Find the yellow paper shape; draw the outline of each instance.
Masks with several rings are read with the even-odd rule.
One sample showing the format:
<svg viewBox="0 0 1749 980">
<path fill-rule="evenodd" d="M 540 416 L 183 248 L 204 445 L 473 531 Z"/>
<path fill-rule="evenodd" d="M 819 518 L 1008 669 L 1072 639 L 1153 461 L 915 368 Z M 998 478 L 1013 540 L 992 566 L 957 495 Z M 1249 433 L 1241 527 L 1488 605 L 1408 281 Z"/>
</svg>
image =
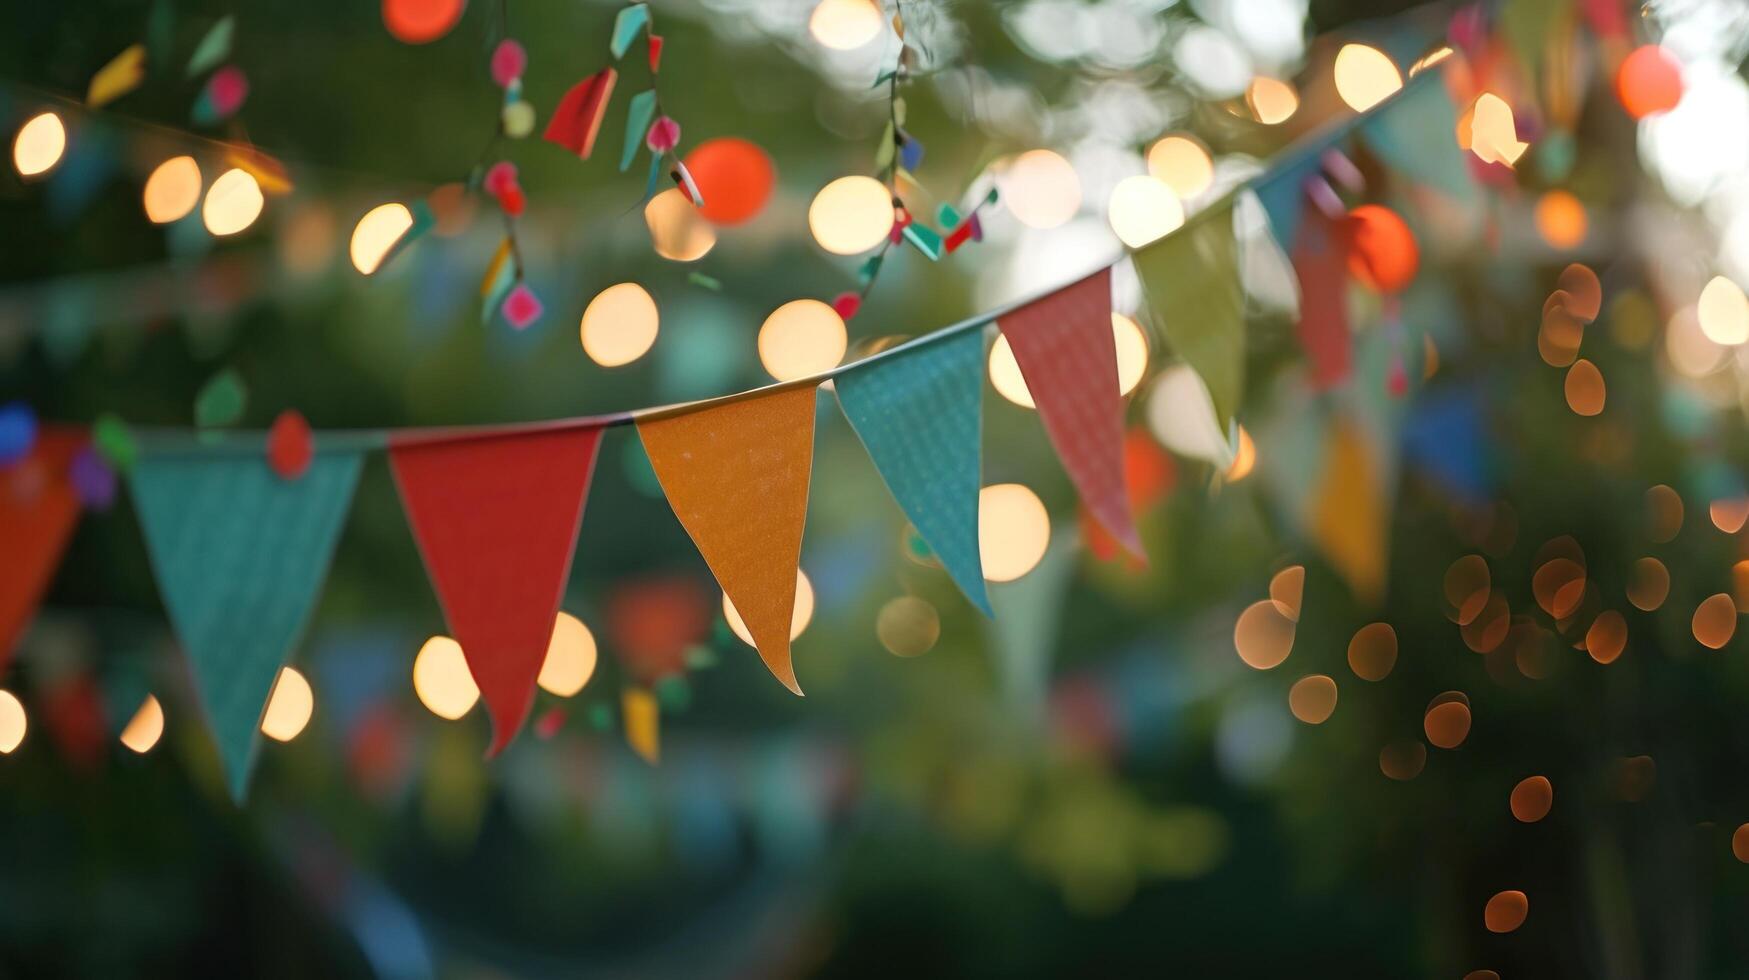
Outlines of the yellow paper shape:
<svg viewBox="0 0 1749 980">
<path fill-rule="evenodd" d="M 815 411 L 815 387 L 807 385 L 722 403 L 695 411 L 638 421 L 637 427 L 648 457 L 673 510 L 746 625 L 765 664 L 793 693 L 802 694 L 792 669 L 789 637 L 811 472 Z"/>
<path fill-rule="evenodd" d="M 140 85 L 144 78 L 147 52 L 144 44 L 134 44 L 119 54 L 95 74 L 90 81 L 87 97 L 88 108 L 99 108 L 127 94 Z"/>
<path fill-rule="evenodd" d="M 653 694 L 645 688 L 625 688 L 622 693 L 622 713 L 626 740 L 632 749 L 649 764 L 658 765 L 660 757 L 659 705 Z"/>
<path fill-rule="evenodd" d="M 1374 605 L 1383 598 L 1387 559 L 1386 555 L 1389 508 L 1383 492 L 1376 456 L 1352 421 L 1340 418 L 1334 420 L 1323 472 L 1313 496 L 1309 535 L 1360 600 Z"/>
</svg>

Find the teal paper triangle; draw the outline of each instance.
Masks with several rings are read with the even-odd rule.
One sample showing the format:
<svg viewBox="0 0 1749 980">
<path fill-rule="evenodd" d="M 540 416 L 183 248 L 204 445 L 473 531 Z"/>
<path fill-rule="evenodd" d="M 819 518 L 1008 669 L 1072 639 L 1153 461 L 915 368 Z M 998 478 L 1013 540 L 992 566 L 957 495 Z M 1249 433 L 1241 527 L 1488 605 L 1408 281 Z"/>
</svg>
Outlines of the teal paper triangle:
<svg viewBox="0 0 1749 980">
<path fill-rule="evenodd" d="M 286 481 L 273 472 L 263 454 L 180 451 L 143 455 L 130 474 L 132 491 L 160 592 L 186 655 L 234 798 L 242 801 L 259 747 L 259 723 L 276 678 L 301 635 L 322 584 L 361 469 L 362 456 L 357 451 L 318 453 L 302 477 Z"/>
<path fill-rule="evenodd" d="M 1320 161 L 1317 152 L 1308 152 L 1273 168 L 1253 184 L 1253 189 L 1263 207 L 1273 236 L 1283 251 L 1291 254 L 1304 208 L 1307 204 L 1305 180 L 1320 171 Z"/>
<path fill-rule="evenodd" d="M 1435 188 L 1463 206 L 1476 202 L 1477 185 L 1465 159 L 1466 152 L 1456 143 L 1457 111 L 1443 83 L 1443 70 L 1434 67 L 1409 80 L 1405 90 L 1361 123 L 1361 132 L 1371 150 L 1389 166 L 1416 181 Z"/>
<path fill-rule="evenodd" d="M 627 171 L 635 158 L 638 151 L 643 145 L 645 133 L 650 127 L 656 107 L 656 93 L 653 88 L 639 93 L 630 100 L 628 108 L 626 135 L 620 166 L 621 173 Z"/>
<path fill-rule="evenodd" d="M 649 22 L 649 9 L 646 3 L 636 3 L 621 9 L 616 16 L 610 43 L 610 52 L 616 60 L 622 58 L 635 39 L 637 34 Z"/>
<path fill-rule="evenodd" d="M 973 329 L 943 341 L 921 345 L 848 370 L 834 381 L 839 404 L 897 502 L 962 592 L 986 615 L 991 615 L 979 553 L 978 500 L 981 484 L 981 407 L 984 340 L 982 329 Z"/>
</svg>

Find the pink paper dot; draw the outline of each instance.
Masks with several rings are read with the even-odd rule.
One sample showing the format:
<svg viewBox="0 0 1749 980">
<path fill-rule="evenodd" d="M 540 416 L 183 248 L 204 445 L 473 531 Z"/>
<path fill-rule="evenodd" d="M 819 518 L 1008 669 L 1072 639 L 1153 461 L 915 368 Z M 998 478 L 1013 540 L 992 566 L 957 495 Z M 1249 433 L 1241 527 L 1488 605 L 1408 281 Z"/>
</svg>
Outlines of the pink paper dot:
<svg viewBox="0 0 1749 980">
<path fill-rule="evenodd" d="M 831 305 L 841 319 L 848 321 L 852 319 L 860 309 L 861 297 L 855 292 L 845 291 L 834 298 Z"/>
<path fill-rule="evenodd" d="M 680 129 L 678 122 L 665 115 L 656 120 L 649 129 L 646 140 L 647 145 L 652 152 L 659 153 L 670 151 L 679 143 Z"/>
<path fill-rule="evenodd" d="M 486 191 L 497 198 L 516 185 L 518 173 L 515 165 L 508 161 L 499 161 L 489 168 L 483 181 Z"/>
<path fill-rule="evenodd" d="M 504 301 L 503 310 L 506 319 L 514 329 L 521 330 L 525 329 L 537 320 L 543 313 L 543 306 L 532 290 L 525 284 L 517 284 Z"/>
<path fill-rule="evenodd" d="M 491 75 L 496 84 L 506 88 L 523 75 L 526 68 L 527 58 L 525 50 L 519 42 L 513 39 L 505 39 L 498 44 L 493 53 L 490 64 Z"/>
<path fill-rule="evenodd" d="M 213 107 L 219 116 L 229 116 L 241 107 L 248 94 L 248 82 L 245 73 L 239 68 L 233 65 L 227 65 L 214 73 L 207 85 Z"/>
</svg>

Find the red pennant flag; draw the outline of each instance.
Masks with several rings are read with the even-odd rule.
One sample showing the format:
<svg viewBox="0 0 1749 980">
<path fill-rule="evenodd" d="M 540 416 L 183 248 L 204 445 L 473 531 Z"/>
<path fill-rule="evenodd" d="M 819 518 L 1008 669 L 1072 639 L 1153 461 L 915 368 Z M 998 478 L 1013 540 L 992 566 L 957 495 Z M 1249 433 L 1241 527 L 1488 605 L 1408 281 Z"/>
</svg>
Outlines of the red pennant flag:
<svg viewBox="0 0 1749 980">
<path fill-rule="evenodd" d="M 83 431 L 46 427 L 41 430 L 28 457 L 0 469 L 0 542 L 4 542 L 5 559 L 0 561 L 0 676 L 4 676 L 16 645 L 39 605 L 74 527 L 79 510 L 78 496 L 70 478 L 71 460 L 88 439 Z"/>
<path fill-rule="evenodd" d="M 1123 456 L 1123 409 L 1112 324 L 1110 271 L 1109 267 L 997 319 L 1000 330 L 1008 341 L 1052 443 L 1088 509 L 1133 555 L 1144 557 L 1127 500 Z"/>
<path fill-rule="evenodd" d="M 546 429 L 432 440 L 428 437 L 391 443 L 390 462 L 410 524 L 454 639 L 461 647 L 493 721 L 493 741 L 487 755 L 496 755 L 511 741 L 529 712 L 569 571 L 600 436 L 598 427 Z"/>
<path fill-rule="evenodd" d="M 615 68 L 607 67 L 577 83 L 562 98 L 554 110 L 544 133 L 544 139 L 566 148 L 585 160 L 589 157 L 604 117 L 606 108 L 617 79 Z"/>
<path fill-rule="evenodd" d="M 1294 243 L 1292 260 L 1299 286 L 1300 298 L 1297 334 L 1310 362 L 1313 390 L 1327 390 L 1341 384 L 1350 374 L 1352 341 L 1347 306 L 1348 273 L 1346 253 L 1332 221 L 1314 208 L 1308 208 Z"/>
</svg>

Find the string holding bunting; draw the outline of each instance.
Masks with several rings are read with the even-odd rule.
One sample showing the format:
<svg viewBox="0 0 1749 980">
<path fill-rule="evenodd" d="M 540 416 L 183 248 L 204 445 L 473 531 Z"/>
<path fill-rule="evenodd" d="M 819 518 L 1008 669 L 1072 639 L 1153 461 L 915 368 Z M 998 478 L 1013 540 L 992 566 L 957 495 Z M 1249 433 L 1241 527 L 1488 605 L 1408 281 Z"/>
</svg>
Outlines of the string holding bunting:
<svg viewBox="0 0 1749 980">
<path fill-rule="evenodd" d="M 492 719 L 493 735 L 488 757 L 504 750 L 527 718 L 569 574 L 602 429 L 592 426 L 391 442 L 390 463 L 412 531 L 453 636 L 460 645 Z"/>
<path fill-rule="evenodd" d="M 998 317 L 998 326 L 1008 342 L 1051 441 L 1089 511 L 1131 554 L 1145 558 L 1128 502 L 1123 463 L 1123 405 L 1111 319 L 1112 307 L 1109 266 L 1049 295 Z"/>
<path fill-rule="evenodd" d="M 639 418 L 635 425 L 669 504 L 745 624 L 766 666 L 791 692 L 802 695 L 791 664 L 790 633 L 811 474 L 816 404 L 814 385 L 787 388 L 672 415 Z"/>
</svg>

